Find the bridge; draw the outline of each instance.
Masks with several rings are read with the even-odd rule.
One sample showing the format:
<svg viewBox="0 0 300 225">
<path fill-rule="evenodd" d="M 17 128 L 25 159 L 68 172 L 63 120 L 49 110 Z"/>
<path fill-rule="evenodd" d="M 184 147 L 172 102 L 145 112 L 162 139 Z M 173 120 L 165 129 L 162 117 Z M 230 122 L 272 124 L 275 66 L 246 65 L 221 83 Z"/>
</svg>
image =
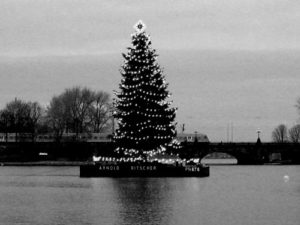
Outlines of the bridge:
<svg viewBox="0 0 300 225">
<path fill-rule="evenodd" d="M 198 143 L 183 143 L 183 148 L 179 154 L 184 158 L 196 157 L 202 159 L 206 156 L 213 153 L 217 152 L 221 153 L 225 153 L 233 157 L 237 160 L 237 164 L 244 165 L 253 165 L 273 163 L 300 164 L 300 143 L 240 143 Z"/>
<path fill-rule="evenodd" d="M 216 152 L 225 153 L 235 158 L 238 164 L 245 165 L 255 165 L 273 163 L 300 164 L 300 143 L 254 143 L 227 143 L 197 142 L 188 142 L 182 142 L 183 148 L 174 151 L 174 153 L 178 153 L 181 158 L 194 158 L 196 157 L 202 159 L 208 155 Z M 85 161 L 91 158 L 95 154 L 105 156 L 112 156 L 113 154 L 114 144 L 110 141 L 101 141 L 97 140 L 92 142 L 65 142 L 57 143 L 49 140 L 42 142 L 0 142 L 0 161 L 32 161 L 41 160 L 40 152 L 47 153 L 47 160 L 57 160 L 58 158 L 62 158 L 72 160 Z M 44 160 L 45 156 L 41 159 Z"/>
</svg>

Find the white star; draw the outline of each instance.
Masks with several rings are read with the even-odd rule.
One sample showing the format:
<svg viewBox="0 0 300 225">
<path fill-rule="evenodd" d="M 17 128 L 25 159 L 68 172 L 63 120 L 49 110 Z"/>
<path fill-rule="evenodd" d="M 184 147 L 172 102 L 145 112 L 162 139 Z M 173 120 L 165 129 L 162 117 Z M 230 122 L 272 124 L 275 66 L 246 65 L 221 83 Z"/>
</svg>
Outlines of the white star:
<svg viewBox="0 0 300 225">
<path fill-rule="evenodd" d="M 146 25 L 144 24 L 142 20 L 140 20 L 134 25 L 134 29 L 135 29 L 137 33 L 141 33 L 146 29 Z"/>
</svg>

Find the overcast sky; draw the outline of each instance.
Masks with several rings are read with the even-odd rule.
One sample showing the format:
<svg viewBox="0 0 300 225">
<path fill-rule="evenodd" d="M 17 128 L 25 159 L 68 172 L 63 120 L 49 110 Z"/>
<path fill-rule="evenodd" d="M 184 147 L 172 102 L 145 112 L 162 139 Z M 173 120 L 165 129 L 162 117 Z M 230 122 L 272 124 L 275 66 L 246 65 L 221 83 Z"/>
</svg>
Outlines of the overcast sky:
<svg viewBox="0 0 300 225">
<path fill-rule="evenodd" d="M 15 97 L 39 102 L 46 105 L 53 95 L 61 93 L 64 89 L 76 85 L 86 86 L 96 90 L 104 90 L 110 93 L 118 87 L 121 77 L 118 71 L 122 62 L 121 54 L 130 44 L 130 35 L 133 31 L 132 27 L 140 18 L 147 24 L 147 32 L 151 35 L 153 46 L 159 53 L 159 61 L 164 70 L 170 89 L 173 94 L 174 105 L 179 108 L 177 119 L 179 124 L 186 123 L 187 133 L 196 131 L 207 134 L 212 141 L 227 141 L 227 124 L 234 124 L 234 141 L 256 141 L 256 129 L 261 128 L 263 141 L 270 141 L 272 129 L 280 123 L 286 123 L 289 127 L 297 122 L 298 115 L 294 106 L 300 93 L 300 2 L 296 0 L 197 0 L 193 1 L 175 0 L 171 1 L 155 0 L 150 1 L 134 0 L 111 0 L 107 1 L 89 0 L 0 0 L 0 108 Z"/>
</svg>

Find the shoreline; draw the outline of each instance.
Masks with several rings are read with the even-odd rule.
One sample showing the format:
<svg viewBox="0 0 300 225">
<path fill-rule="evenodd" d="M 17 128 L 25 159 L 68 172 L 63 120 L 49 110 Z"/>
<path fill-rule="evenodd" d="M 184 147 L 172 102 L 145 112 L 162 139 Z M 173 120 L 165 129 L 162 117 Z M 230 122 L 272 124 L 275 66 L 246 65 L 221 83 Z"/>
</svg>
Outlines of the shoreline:
<svg viewBox="0 0 300 225">
<path fill-rule="evenodd" d="M 0 162 L 0 167 L 9 166 L 75 166 L 90 165 L 94 165 L 94 163 L 90 161 L 37 161 L 35 162 Z M 276 163 L 254 164 L 243 164 L 246 166 L 272 166 L 277 165 L 275 166 L 290 165 L 299 165 L 299 164 L 279 163 L 278 162 Z M 244 166 L 239 164 L 224 163 L 205 163 L 205 165 L 212 166 Z"/>
<path fill-rule="evenodd" d="M 1 161 L 0 166 L 76 166 L 87 165 L 91 165 L 94 163 L 90 162 L 74 161 L 39 161 L 35 162 L 2 162 Z"/>
</svg>

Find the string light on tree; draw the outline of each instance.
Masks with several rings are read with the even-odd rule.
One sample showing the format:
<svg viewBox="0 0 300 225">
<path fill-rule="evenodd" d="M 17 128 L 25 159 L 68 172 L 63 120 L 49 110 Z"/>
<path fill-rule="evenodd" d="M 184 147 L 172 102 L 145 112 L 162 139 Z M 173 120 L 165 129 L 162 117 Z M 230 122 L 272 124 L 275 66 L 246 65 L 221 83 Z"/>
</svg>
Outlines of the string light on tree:
<svg viewBox="0 0 300 225">
<path fill-rule="evenodd" d="M 128 50 L 126 54 L 122 54 L 124 59 L 124 63 L 121 68 L 120 72 L 122 77 L 119 87 L 120 91 L 115 91 L 116 99 L 114 116 L 116 117 L 119 124 L 114 139 L 117 146 L 116 151 L 127 156 L 138 158 L 143 157 L 152 156 L 158 153 L 164 153 L 168 147 L 180 148 L 179 144 L 174 141 L 175 133 L 175 123 L 174 121 L 177 108 L 170 108 L 171 102 L 166 99 L 171 96 L 167 89 L 168 85 L 159 64 L 156 62 L 157 58 L 156 50 L 152 49 L 151 45 L 150 36 L 145 33 L 146 25 L 140 20 L 134 25 L 135 33 L 131 35 L 132 39 L 132 46 Z"/>
</svg>

